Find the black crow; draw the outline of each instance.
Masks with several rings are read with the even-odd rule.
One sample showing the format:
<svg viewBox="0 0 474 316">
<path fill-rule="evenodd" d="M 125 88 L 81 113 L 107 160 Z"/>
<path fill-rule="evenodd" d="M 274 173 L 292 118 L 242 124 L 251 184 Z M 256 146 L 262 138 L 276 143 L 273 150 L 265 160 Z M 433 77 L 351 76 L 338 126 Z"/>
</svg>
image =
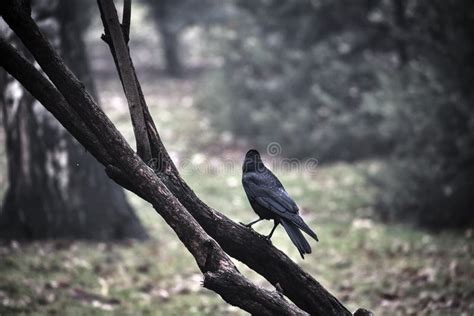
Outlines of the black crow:
<svg viewBox="0 0 474 316">
<path fill-rule="evenodd" d="M 276 176 L 268 169 L 265 166 L 257 150 L 252 149 L 247 152 L 243 165 L 242 183 L 247 196 L 252 207 L 255 212 L 260 218 L 248 224 L 243 224 L 247 227 L 251 227 L 254 224 L 264 219 L 270 220 L 274 219 L 274 226 L 270 233 L 266 238 L 270 239 L 278 224 L 282 224 L 289 236 L 291 240 L 297 248 L 302 258 L 304 259 L 304 254 L 311 254 L 311 247 L 301 232 L 300 229 L 318 241 L 317 235 L 307 226 L 299 215 L 299 210 L 297 205 L 285 190 L 283 186 Z"/>
</svg>

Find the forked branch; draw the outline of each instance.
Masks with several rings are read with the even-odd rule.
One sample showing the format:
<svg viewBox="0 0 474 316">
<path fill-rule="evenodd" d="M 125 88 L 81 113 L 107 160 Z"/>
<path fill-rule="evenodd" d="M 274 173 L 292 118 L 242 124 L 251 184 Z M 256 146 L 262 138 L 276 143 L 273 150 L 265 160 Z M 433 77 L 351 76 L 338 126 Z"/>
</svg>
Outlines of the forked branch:
<svg viewBox="0 0 474 316">
<path fill-rule="evenodd" d="M 120 79 L 129 105 L 136 104 L 135 92 L 138 93 L 140 111 L 135 105 L 133 109 L 136 113 L 132 114 L 132 107 L 129 106 L 132 116 L 143 116 L 144 122 L 146 126 L 146 136 L 141 129 L 134 129 L 135 138 L 138 145 L 140 138 L 147 136 L 147 139 L 140 141 L 140 143 L 149 144 L 151 152 L 149 158 L 147 150 L 146 155 L 141 156 L 145 162 L 160 172 L 173 173 L 177 173 L 177 170 L 162 143 L 153 120 L 150 114 L 133 64 L 127 44 L 129 39 L 131 11 L 131 0 L 125 0 L 124 3 L 122 25 L 120 26 L 116 10 L 112 0 L 98 0 L 98 4 L 104 28 L 104 34 L 102 38 L 109 46 Z M 129 63 L 120 62 L 120 60 L 128 60 Z M 119 29 L 123 31 L 120 37 Z M 133 75 L 123 76 L 124 73 Z M 133 94 L 129 94 L 132 86 L 132 90 Z"/>
<path fill-rule="evenodd" d="M 150 144 L 147 131 L 147 127 L 141 103 L 139 89 L 136 81 L 131 59 L 128 53 L 128 49 L 123 32 L 118 19 L 115 7 L 112 0 L 99 0 L 98 2 L 105 31 L 105 41 L 109 44 L 119 71 L 120 77 L 122 81 L 125 94 L 129 108 L 137 146 L 137 154 L 146 162 L 150 161 L 152 157 Z M 128 20 L 127 28 L 129 29 L 130 25 Z M 130 13 L 129 9 L 126 10 Z"/>
</svg>

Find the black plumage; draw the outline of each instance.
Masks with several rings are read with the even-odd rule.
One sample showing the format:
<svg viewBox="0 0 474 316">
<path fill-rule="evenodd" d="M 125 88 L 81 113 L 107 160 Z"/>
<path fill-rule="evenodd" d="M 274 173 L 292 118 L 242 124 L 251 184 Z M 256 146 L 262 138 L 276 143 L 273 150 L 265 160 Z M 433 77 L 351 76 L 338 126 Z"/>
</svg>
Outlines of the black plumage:
<svg viewBox="0 0 474 316">
<path fill-rule="evenodd" d="M 265 166 L 257 150 L 252 149 L 247 152 L 243 165 L 242 183 L 247 196 L 253 209 L 260 218 L 246 225 L 248 227 L 264 219 L 269 220 L 274 220 L 274 226 L 267 238 L 270 239 L 278 224 L 282 224 L 293 243 L 297 248 L 302 258 L 304 258 L 304 254 L 311 254 L 311 247 L 300 231 L 300 229 L 318 241 L 317 235 L 312 231 L 299 215 L 299 210 L 297 205 L 285 190 L 283 186 L 276 176 L 268 169 Z"/>
</svg>

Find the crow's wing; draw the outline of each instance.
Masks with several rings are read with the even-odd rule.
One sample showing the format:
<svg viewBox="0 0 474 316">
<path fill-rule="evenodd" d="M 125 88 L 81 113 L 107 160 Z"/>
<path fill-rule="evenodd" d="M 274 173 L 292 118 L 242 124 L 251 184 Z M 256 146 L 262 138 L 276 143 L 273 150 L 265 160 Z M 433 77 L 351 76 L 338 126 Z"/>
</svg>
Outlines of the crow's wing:
<svg viewBox="0 0 474 316">
<path fill-rule="evenodd" d="M 298 214 L 298 206 L 280 184 L 279 186 L 275 185 L 273 181 L 266 181 L 273 179 L 268 179 L 266 175 L 254 173 L 248 173 L 244 175 L 242 180 L 245 192 L 247 193 L 248 197 L 263 207 L 273 212 L 279 216 L 290 221 L 318 241 L 316 234 L 312 231 Z"/>
<path fill-rule="evenodd" d="M 262 206 L 285 218 L 292 219 L 294 214 L 298 214 L 298 208 L 296 204 L 282 186 L 275 185 L 274 181 L 269 182 L 267 178 L 264 174 L 248 173 L 244 175 L 242 180 L 244 188 L 248 196 Z"/>
</svg>

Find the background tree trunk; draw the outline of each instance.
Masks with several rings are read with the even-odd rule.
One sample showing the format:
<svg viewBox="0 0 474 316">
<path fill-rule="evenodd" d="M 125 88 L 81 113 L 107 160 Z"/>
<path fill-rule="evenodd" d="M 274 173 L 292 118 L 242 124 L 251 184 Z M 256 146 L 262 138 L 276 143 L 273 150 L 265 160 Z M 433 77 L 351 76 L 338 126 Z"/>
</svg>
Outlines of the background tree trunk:
<svg viewBox="0 0 474 316">
<path fill-rule="evenodd" d="M 147 235 L 126 199 L 123 190 L 109 179 L 100 165 L 77 141 L 73 139 L 52 115 L 47 111 L 17 82 L 10 77 L 5 76 L 3 82 L 3 115 L 7 150 L 9 186 L 4 199 L 0 220 L 0 238 L 13 239 L 70 238 L 106 240 L 128 238 L 146 239 Z M 52 0 L 34 1 L 33 14 L 53 43 L 59 46 L 63 56 L 71 69 L 88 87 L 89 91 L 95 92 L 90 74 L 86 51 L 82 36 L 88 21 L 87 10 L 76 8 L 80 0 L 59 1 L 55 8 Z"/>
<path fill-rule="evenodd" d="M 180 51 L 179 38 L 180 28 L 179 24 L 172 20 L 177 18 L 173 14 L 174 7 L 180 6 L 183 2 L 183 0 L 147 0 L 152 12 L 155 24 L 156 25 L 161 38 L 165 71 L 169 75 L 175 77 L 180 77 L 183 73 L 183 66 L 179 55 Z"/>
</svg>

